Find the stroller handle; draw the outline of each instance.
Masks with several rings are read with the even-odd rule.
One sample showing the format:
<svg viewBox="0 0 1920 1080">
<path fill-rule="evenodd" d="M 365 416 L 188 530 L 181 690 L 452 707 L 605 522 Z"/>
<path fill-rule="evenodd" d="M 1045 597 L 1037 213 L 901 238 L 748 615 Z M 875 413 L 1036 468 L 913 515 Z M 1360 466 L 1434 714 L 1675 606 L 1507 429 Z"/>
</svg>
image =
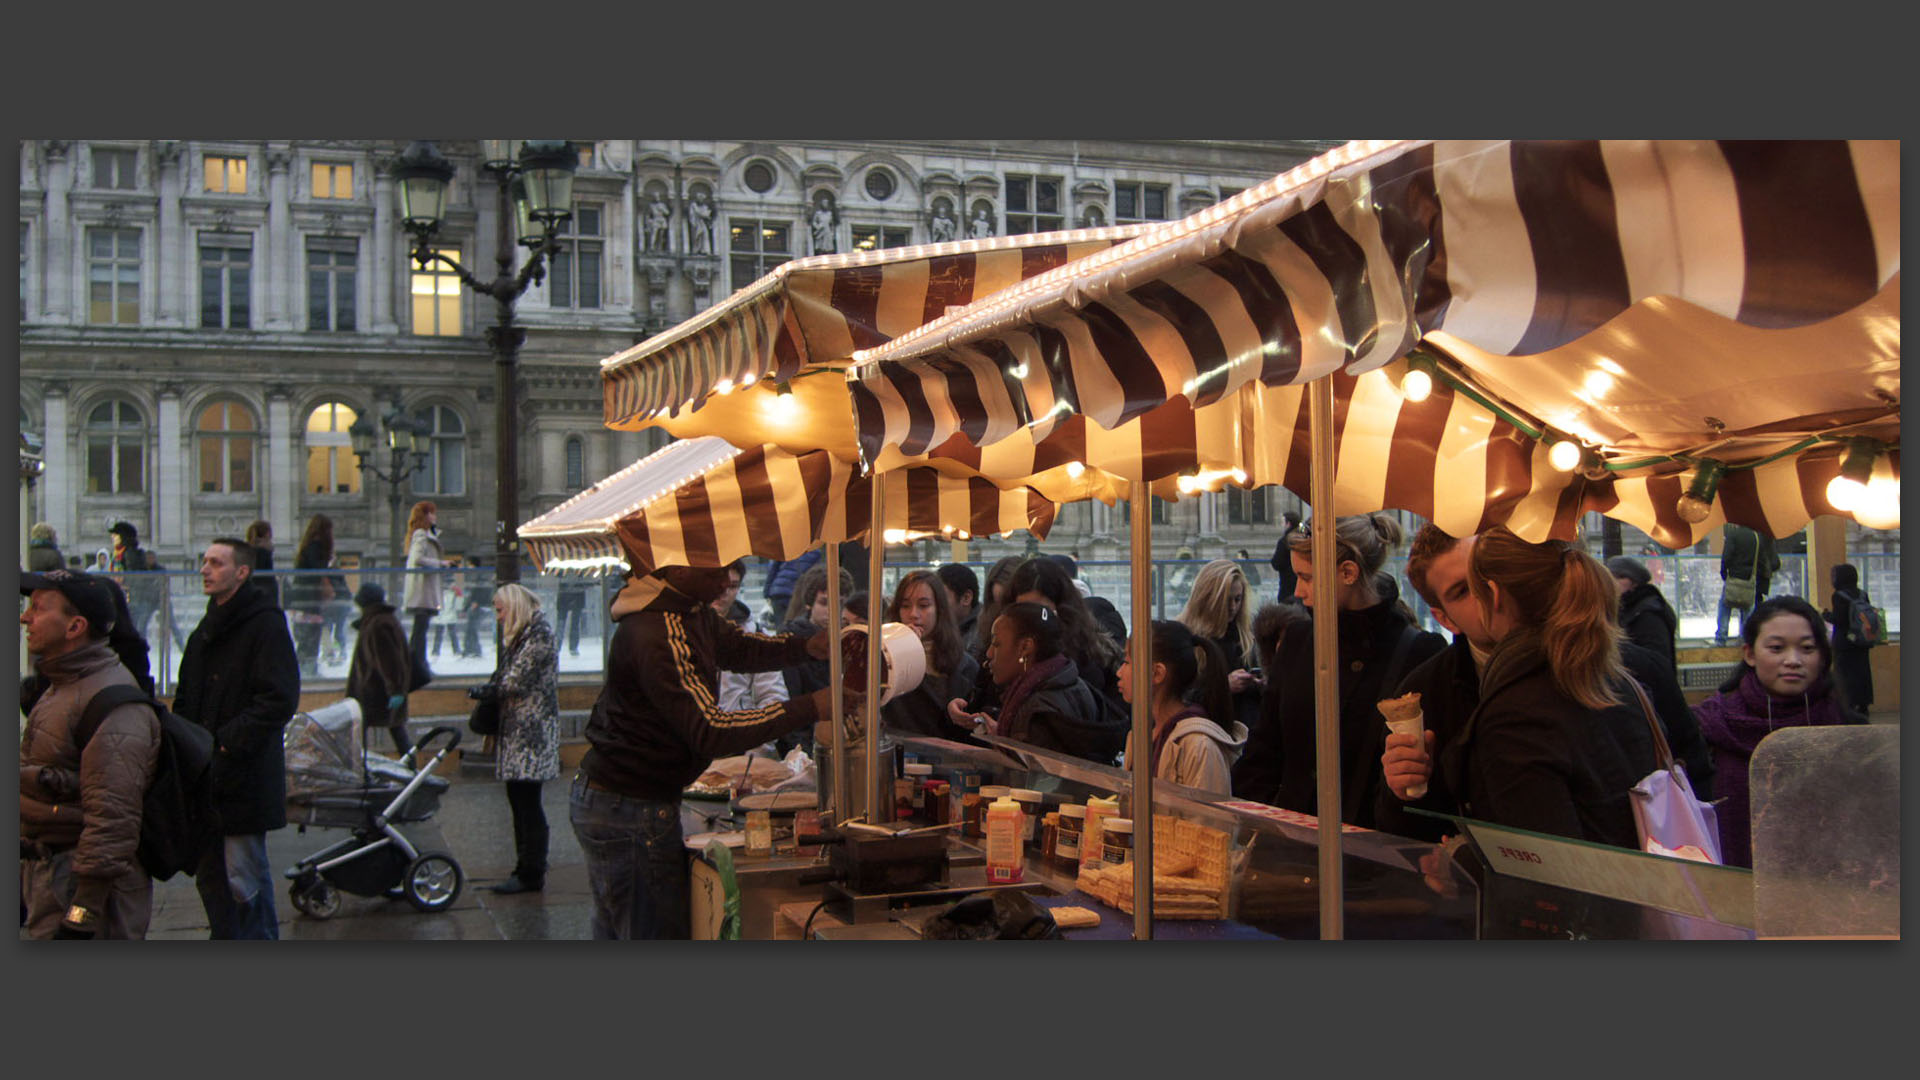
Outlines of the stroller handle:
<svg viewBox="0 0 1920 1080">
<path fill-rule="evenodd" d="M 417 741 L 409 752 L 417 761 L 420 756 L 420 752 L 437 737 L 443 734 L 451 736 L 446 749 L 449 753 L 458 746 L 461 740 L 461 734 L 459 730 L 451 726 L 441 725 L 433 728 L 426 733 Z"/>
</svg>

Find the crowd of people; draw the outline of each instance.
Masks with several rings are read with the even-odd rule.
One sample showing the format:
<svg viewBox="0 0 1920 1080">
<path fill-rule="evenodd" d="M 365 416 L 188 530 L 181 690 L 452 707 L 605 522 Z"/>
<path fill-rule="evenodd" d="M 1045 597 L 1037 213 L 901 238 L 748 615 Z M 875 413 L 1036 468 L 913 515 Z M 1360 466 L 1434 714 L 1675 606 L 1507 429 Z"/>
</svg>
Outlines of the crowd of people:
<svg viewBox="0 0 1920 1080">
<path fill-rule="evenodd" d="M 1656 743 L 1668 744 L 1703 799 L 1718 799 L 1724 862 L 1752 865 L 1746 769 L 1757 742 L 1783 727 L 1863 722 L 1874 693 L 1858 612 L 1872 607 L 1853 565 L 1835 566 L 1828 609 L 1766 591 L 1778 557 L 1729 530 L 1718 634 L 1737 613 L 1741 664 L 1716 694 L 1689 708 L 1679 683 L 1677 615 L 1641 558 L 1594 559 L 1578 543 L 1525 541 L 1502 526 L 1459 538 L 1428 524 L 1406 546 L 1405 578 L 1447 636 L 1424 630 L 1385 565 L 1408 539 L 1388 513 L 1332 521 L 1342 822 L 1435 841 L 1447 828 L 1414 808 L 1637 849 L 1629 790 L 1656 767 Z M 1152 775 L 1194 789 L 1318 815 L 1315 740 L 1313 531 L 1320 523 L 1289 518 L 1273 555 L 1282 594 L 1261 604 L 1248 558 L 1211 560 L 1192 573 L 1179 616 L 1133 629 L 1148 636 L 1150 743 L 1132 747 L 1132 636 L 1118 609 L 1092 592 L 1071 555 L 1007 556 L 980 574 L 958 562 L 902 575 L 884 604 L 885 619 L 911 629 L 925 653 L 924 678 L 880 708 L 886 731 L 967 742 L 993 735 L 1109 766 L 1144 752 Z M 346 610 L 358 608 L 345 690 L 370 728 L 387 727 L 397 755 L 409 751 L 407 696 L 431 679 L 441 631 L 459 654 L 477 653 L 475 619 L 454 627 L 437 620 L 455 586 L 492 610 L 502 640 L 493 674 L 471 694 L 499 704 L 496 761 L 514 841 L 515 865 L 496 893 L 542 892 L 550 848 L 541 787 L 559 775 L 558 649 L 576 650 L 586 588 L 559 589 L 554 621 L 528 588 L 494 583 L 481 566 L 454 580 L 430 501 L 409 513 L 400 603 L 370 580 L 349 598 L 326 515 L 308 521 L 284 584 L 275 578 L 269 523 L 208 543 L 198 565 L 206 612 L 185 636 L 172 712 L 212 732 L 221 841 L 208 847 L 194 874 L 213 938 L 274 938 L 278 930 L 264 834 L 286 825 L 286 778 L 280 736 L 324 650 L 344 648 Z M 604 683 L 586 725 L 587 752 L 569 790 L 569 821 L 586 861 L 595 938 L 684 937 L 689 931 L 679 797 L 715 758 L 763 748 L 778 757 L 806 747 L 830 708 L 829 642 L 865 617 L 867 581 L 840 570 L 841 611 L 831 610 L 827 563 L 818 554 L 768 568 L 762 613 L 739 597 L 747 567 L 669 567 L 626 577 L 607 605 L 611 629 Z M 87 701 L 109 685 L 153 690 L 148 633 L 163 586 L 133 526 L 120 522 L 104 573 L 68 566 L 50 527 L 32 529 L 21 619 L 34 668 L 22 684 L 22 920 L 30 937 L 143 937 L 153 885 L 135 858 L 139 794 L 156 767 L 156 710 L 138 703 L 113 708 L 84 745 L 75 738 Z M 1377 706 L 1382 700 L 1418 693 L 1422 734 L 1389 734 Z M 846 685 L 845 702 L 857 710 L 863 686 Z"/>
</svg>

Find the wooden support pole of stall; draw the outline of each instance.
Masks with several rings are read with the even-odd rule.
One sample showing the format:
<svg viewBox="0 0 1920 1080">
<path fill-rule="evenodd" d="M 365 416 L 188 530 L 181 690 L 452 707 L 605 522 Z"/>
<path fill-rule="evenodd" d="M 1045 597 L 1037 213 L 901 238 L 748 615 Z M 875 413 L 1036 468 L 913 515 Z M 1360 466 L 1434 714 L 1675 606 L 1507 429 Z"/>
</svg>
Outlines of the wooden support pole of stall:
<svg viewBox="0 0 1920 1080">
<path fill-rule="evenodd" d="M 829 666 L 831 751 L 833 790 L 829 793 L 834 810 L 833 825 L 838 826 L 853 817 L 851 773 L 844 721 L 845 709 L 842 649 L 830 646 L 828 661 Z M 840 556 L 838 544 L 825 541 L 823 559 L 829 608 L 828 628 L 837 627 L 843 600 L 840 594 Z"/>
<path fill-rule="evenodd" d="M 883 780 L 879 766 L 879 747 L 881 732 L 880 682 L 882 675 L 881 634 L 885 602 L 883 574 L 885 544 L 884 525 L 884 492 L 886 475 L 876 469 L 871 474 L 871 518 L 869 535 L 868 622 L 866 638 L 867 666 L 865 709 L 865 736 L 869 807 L 868 821 L 877 824 L 888 817 L 882 809 L 891 803 L 891 781 Z"/>
<path fill-rule="evenodd" d="M 1151 940 L 1152 931 L 1154 843 L 1151 786 L 1152 781 L 1151 622 L 1150 594 L 1151 552 L 1151 499 L 1148 483 L 1135 479 L 1131 484 L 1131 567 L 1130 672 L 1132 707 L 1132 728 L 1126 764 L 1131 775 L 1134 828 L 1134 939 Z"/>
<path fill-rule="evenodd" d="M 1333 501 L 1334 466 L 1332 429 L 1334 396 L 1332 379 L 1324 377 L 1309 383 L 1311 540 L 1314 577 L 1311 586 L 1315 656 L 1316 750 L 1320 930 L 1322 941 L 1343 938 L 1343 873 L 1340 826 L 1341 811 L 1340 734 L 1337 631 L 1338 627 L 1336 517 Z"/>
</svg>

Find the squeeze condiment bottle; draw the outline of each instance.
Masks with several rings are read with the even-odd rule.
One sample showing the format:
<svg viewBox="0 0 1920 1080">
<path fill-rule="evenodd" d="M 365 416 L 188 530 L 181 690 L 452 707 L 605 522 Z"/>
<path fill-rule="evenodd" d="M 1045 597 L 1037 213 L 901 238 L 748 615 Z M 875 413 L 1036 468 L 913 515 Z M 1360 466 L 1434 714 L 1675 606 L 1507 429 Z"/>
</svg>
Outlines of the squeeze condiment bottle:
<svg viewBox="0 0 1920 1080">
<path fill-rule="evenodd" d="M 1001 798 L 1010 798 L 1012 788 L 1002 785 L 983 785 L 979 790 L 979 798 L 974 806 L 975 823 L 972 835 L 978 838 L 985 836 L 986 813 L 995 801 Z"/>
<path fill-rule="evenodd" d="M 985 825 L 987 882 L 991 884 L 1015 883 L 1022 881 L 1024 869 L 1023 847 L 1020 835 L 1020 822 L 1022 815 L 1018 804 L 1009 797 L 1000 797 L 987 809 Z"/>
<path fill-rule="evenodd" d="M 1016 788 L 1011 790 L 1010 797 L 1019 805 L 1023 815 L 1021 826 L 1023 843 L 1031 844 L 1036 839 L 1039 819 L 1042 813 L 1043 797 L 1038 790 Z"/>
<path fill-rule="evenodd" d="M 1082 838 L 1080 857 L 1080 867 L 1095 867 L 1103 864 L 1102 823 L 1105 819 L 1119 816 L 1119 802 L 1117 796 L 1102 798 L 1097 797 L 1088 799 Z"/>
</svg>

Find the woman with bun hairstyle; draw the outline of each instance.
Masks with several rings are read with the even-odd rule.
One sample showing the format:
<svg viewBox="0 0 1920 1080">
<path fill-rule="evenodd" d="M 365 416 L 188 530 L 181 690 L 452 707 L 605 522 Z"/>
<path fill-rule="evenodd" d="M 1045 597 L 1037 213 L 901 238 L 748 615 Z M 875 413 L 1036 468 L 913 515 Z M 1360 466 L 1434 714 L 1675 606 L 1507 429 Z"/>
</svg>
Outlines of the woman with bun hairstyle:
<svg viewBox="0 0 1920 1080">
<path fill-rule="evenodd" d="M 1618 591 L 1606 567 L 1580 548 L 1563 541 L 1529 544 L 1501 525 L 1482 534 L 1472 547 L 1467 584 L 1494 645 L 1481 674 L 1481 698 L 1457 737 L 1441 750 L 1440 768 L 1448 790 L 1460 793 L 1464 816 L 1534 831 L 1634 849 L 1640 847 L 1629 790 L 1657 767 L 1651 720 L 1621 660 L 1617 619 Z"/>
<path fill-rule="evenodd" d="M 1716 694 L 1693 709 L 1713 754 L 1717 814 L 1724 865 L 1752 866 L 1748 768 L 1755 747 L 1764 737 L 1781 728 L 1861 723 L 1866 719 L 1853 710 L 1834 677 L 1834 653 L 1819 612 L 1799 596 L 1785 595 L 1764 599 L 1751 612 L 1742 625 L 1742 663 Z"/>
<path fill-rule="evenodd" d="M 1383 781 L 1380 762 L 1387 730 L 1376 703 L 1395 694 L 1400 678 L 1446 646 L 1440 635 L 1419 629 L 1395 595 L 1385 595 L 1377 577 L 1389 553 L 1404 537 L 1397 519 L 1383 512 L 1343 517 L 1334 522 L 1336 556 L 1334 566 L 1339 662 L 1341 793 L 1340 821 L 1362 827 L 1373 826 L 1375 797 Z M 1318 815 L 1315 773 L 1316 739 L 1313 627 L 1311 618 L 1288 624 L 1276 649 L 1259 715 L 1232 775 L 1235 795 L 1299 812 Z M 1315 519 L 1289 534 L 1288 541 L 1298 596 L 1313 619 L 1326 615 L 1313 610 L 1312 530 L 1323 523 Z"/>
<path fill-rule="evenodd" d="M 1222 795 L 1231 794 L 1230 769 L 1245 743 L 1248 728 L 1232 718 L 1234 703 L 1226 675 L 1230 664 L 1213 640 L 1195 633 L 1180 621 L 1156 620 L 1151 625 L 1151 701 L 1152 725 L 1150 769 L 1153 776 Z M 1132 704 L 1131 642 L 1118 674 L 1122 695 Z"/>
</svg>

